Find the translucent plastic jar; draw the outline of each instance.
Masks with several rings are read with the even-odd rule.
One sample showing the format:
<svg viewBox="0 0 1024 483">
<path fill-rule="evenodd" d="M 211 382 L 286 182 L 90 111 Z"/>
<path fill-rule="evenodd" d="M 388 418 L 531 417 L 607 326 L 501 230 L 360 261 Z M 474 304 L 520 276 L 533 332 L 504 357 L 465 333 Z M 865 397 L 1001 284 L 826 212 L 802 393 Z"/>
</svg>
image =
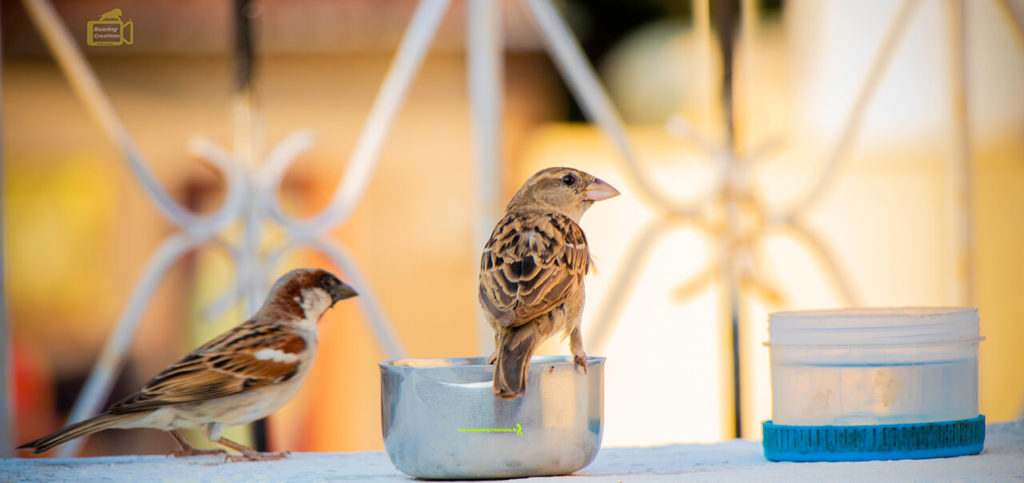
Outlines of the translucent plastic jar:
<svg viewBox="0 0 1024 483">
<path fill-rule="evenodd" d="M 769 321 L 769 340 L 774 424 L 799 426 L 896 424 L 962 420 L 978 417 L 978 367 L 979 319 L 977 310 L 968 308 L 878 308 L 783 312 L 771 314 Z"/>
</svg>

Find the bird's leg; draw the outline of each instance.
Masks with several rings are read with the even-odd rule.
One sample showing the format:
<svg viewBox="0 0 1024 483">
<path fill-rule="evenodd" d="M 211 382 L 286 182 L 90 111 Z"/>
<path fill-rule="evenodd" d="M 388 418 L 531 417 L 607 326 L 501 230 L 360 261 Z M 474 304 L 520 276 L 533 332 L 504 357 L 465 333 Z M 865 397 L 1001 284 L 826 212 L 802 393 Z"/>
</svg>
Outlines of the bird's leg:
<svg viewBox="0 0 1024 483">
<path fill-rule="evenodd" d="M 262 453 L 246 446 L 223 437 L 221 437 L 213 441 L 242 453 L 239 455 L 225 455 L 225 461 L 239 462 L 240 461 L 263 461 L 283 459 L 288 456 L 289 452 L 280 452 Z"/>
<path fill-rule="evenodd" d="M 171 430 L 169 433 L 178 445 L 180 449 L 179 450 L 171 451 L 170 454 L 176 457 L 180 457 L 202 455 L 207 455 L 226 454 L 225 449 L 198 449 L 190 445 L 186 439 L 182 436 L 178 430 Z"/>
<path fill-rule="evenodd" d="M 582 375 L 587 373 L 586 361 L 587 363 L 587 357 L 583 349 L 581 332 L 578 326 L 570 334 L 570 349 L 574 357 L 575 368 L 578 373 L 582 368 Z"/>
</svg>

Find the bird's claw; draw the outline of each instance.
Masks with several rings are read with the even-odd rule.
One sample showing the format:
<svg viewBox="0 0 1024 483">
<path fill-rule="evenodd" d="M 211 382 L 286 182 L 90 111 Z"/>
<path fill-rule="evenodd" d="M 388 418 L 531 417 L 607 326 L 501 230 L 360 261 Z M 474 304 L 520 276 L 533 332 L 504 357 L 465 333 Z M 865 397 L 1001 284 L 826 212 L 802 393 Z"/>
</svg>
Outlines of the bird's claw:
<svg viewBox="0 0 1024 483">
<path fill-rule="evenodd" d="M 585 375 L 587 374 L 587 369 L 586 362 L 587 364 L 587 359 L 586 355 L 575 355 L 574 358 L 574 369 L 578 374 Z"/>
<path fill-rule="evenodd" d="M 290 453 L 289 451 L 277 452 L 271 452 L 265 453 L 253 451 L 241 454 L 226 454 L 224 462 L 238 462 L 261 461 L 267 461 L 278 460 L 286 458 Z"/>
</svg>

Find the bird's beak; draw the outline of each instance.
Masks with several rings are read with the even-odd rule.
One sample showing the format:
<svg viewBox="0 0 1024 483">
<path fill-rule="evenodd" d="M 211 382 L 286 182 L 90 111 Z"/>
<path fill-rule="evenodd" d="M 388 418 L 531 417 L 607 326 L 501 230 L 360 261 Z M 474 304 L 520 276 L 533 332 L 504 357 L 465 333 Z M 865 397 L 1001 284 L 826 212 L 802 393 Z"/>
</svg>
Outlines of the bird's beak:
<svg viewBox="0 0 1024 483">
<path fill-rule="evenodd" d="M 357 296 L 358 294 L 352 287 L 342 282 L 331 295 L 332 299 L 332 304 L 342 300 Z"/>
<path fill-rule="evenodd" d="M 599 179 L 595 179 L 584 191 L 585 199 L 589 201 L 599 201 L 611 198 L 620 194 L 621 193 L 609 184 Z"/>
</svg>

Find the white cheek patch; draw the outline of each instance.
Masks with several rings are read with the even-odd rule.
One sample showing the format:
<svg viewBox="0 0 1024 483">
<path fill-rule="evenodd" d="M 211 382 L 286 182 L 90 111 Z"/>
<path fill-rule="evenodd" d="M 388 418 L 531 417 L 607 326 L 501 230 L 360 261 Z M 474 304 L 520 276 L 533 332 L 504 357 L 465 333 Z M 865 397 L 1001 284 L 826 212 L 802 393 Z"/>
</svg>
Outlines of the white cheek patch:
<svg viewBox="0 0 1024 483">
<path fill-rule="evenodd" d="M 299 357 L 297 354 L 285 352 L 278 349 L 265 348 L 254 353 L 254 357 L 258 360 L 268 360 L 276 362 L 280 362 L 289 363 L 298 361 Z"/>
<path fill-rule="evenodd" d="M 301 290 L 302 298 L 300 305 L 304 311 L 306 318 L 315 322 L 331 305 L 331 299 L 327 292 L 317 287 L 305 288 Z"/>
</svg>

